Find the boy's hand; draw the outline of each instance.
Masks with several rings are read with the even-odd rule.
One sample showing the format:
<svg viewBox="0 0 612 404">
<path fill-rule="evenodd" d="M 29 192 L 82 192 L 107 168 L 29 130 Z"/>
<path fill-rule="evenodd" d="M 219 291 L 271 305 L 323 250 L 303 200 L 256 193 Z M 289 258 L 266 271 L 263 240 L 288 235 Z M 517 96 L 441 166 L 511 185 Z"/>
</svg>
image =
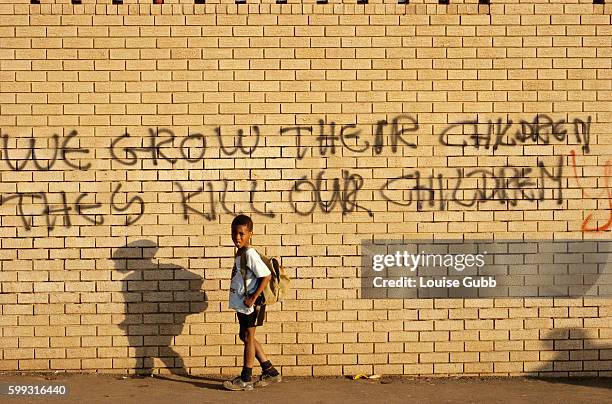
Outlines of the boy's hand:
<svg viewBox="0 0 612 404">
<path fill-rule="evenodd" d="M 249 307 L 253 306 L 256 300 L 256 298 L 254 294 L 244 298 L 243 302 L 245 305 L 245 306 Z"/>
<path fill-rule="evenodd" d="M 258 278 L 258 286 L 254 293 L 245 297 L 242 302 L 248 307 L 252 307 L 257 299 L 264 290 L 264 289 L 270 280 L 272 276 L 273 275 L 269 275 L 264 277 Z"/>
</svg>

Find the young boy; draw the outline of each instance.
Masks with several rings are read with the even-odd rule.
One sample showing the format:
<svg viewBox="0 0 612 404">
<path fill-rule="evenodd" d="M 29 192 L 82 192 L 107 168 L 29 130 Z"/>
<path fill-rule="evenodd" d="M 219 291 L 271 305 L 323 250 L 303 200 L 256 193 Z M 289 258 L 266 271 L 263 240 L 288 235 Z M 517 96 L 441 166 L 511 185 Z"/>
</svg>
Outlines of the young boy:
<svg viewBox="0 0 612 404">
<path fill-rule="evenodd" d="M 270 271 L 255 249 L 250 248 L 250 239 L 253 233 L 253 223 L 249 216 L 239 215 L 234 218 L 231 226 L 232 238 L 234 244 L 237 248 L 230 286 L 229 307 L 236 310 L 240 327 L 239 334 L 240 340 L 244 342 L 243 366 L 241 375 L 230 381 L 225 381 L 222 386 L 229 390 L 251 390 L 255 387 L 262 387 L 272 382 L 281 382 L 281 376 L 266 357 L 262 347 L 255 337 L 256 327 L 263 325 L 265 314 L 265 305 L 258 304 L 263 297 L 262 293 L 271 277 Z M 260 378 L 255 384 L 251 380 L 255 357 L 259 362 L 263 372 Z M 241 262 L 243 253 L 246 258 L 246 283 L 242 275 Z"/>
</svg>

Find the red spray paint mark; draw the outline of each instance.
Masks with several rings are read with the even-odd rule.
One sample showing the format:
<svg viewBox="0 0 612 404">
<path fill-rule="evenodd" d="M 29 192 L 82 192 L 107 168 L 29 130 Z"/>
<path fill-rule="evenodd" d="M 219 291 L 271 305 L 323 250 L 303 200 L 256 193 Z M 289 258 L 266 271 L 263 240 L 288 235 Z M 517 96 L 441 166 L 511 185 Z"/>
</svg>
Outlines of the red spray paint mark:
<svg viewBox="0 0 612 404">
<path fill-rule="evenodd" d="M 612 228 L 612 191 L 610 188 L 609 181 L 612 171 L 612 164 L 610 160 L 607 160 L 604 168 L 604 185 L 605 189 L 596 196 L 590 196 L 588 197 L 599 198 L 604 191 L 607 195 L 608 203 L 608 221 L 600 226 L 589 226 L 594 212 L 589 213 L 582 223 L 581 228 L 582 232 L 600 232 L 608 230 Z M 575 149 L 571 153 L 574 177 L 579 187 L 582 188 L 577 172 L 576 155 Z"/>
</svg>

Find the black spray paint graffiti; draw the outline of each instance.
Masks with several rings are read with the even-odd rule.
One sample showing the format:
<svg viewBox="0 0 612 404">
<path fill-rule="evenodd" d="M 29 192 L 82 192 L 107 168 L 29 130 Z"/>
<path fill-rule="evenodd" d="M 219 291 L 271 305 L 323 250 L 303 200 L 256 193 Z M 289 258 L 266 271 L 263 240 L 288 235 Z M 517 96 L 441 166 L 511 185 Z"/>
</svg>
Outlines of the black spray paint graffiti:
<svg viewBox="0 0 612 404">
<path fill-rule="evenodd" d="M 112 139 L 109 149 L 112 160 L 126 166 L 134 166 L 140 158 L 152 161 L 153 165 L 157 166 L 160 160 L 175 164 L 180 158 L 190 163 L 196 163 L 203 160 L 207 147 L 207 137 L 200 133 L 191 133 L 179 139 L 172 130 L 164 128 L 149 128 L 147 138 L 133 138 L 129 133 L 125 133 Z M 73 130 L 60 142 L 60 135 L 54 134 L 49 139 L 50 145 L 41 144 L 41 140 L 33 137 L 18 140 L 25 140 L 29 143 L 24 152 L 15 153 L 16 147 L 10 147 L 11 137 L 3 133 L 0 151 L 0 160 L 10 171 L 48 171 L 53 169 L 60 160 L 69 168 L 82 171 L 86 171 L 91 168 L 91 163 L 83 163 L 75 158 L 74 154 L 89 155 L 91 149 L 71 146 L 78 134 L 77 130 Z M 220 126 L 213 130 L 222 154 L 226 156 L 235 156 L 239 151 L 242 155 L 251 156 L 260 144 L 260 131 L 258 126 L 251 126 L 250 133 L 254 144 L 249 147 L 245 146 L 245 133 L 243 129 L 238 129 L 234 135 L 223 134 Z M 129 146 L 124 144 L 131 140 L 142 142 L 141 146 Z M 227 144 L 229 137 L 235 145 L 231 146 Z M 44 158 L 39 154 L 44 150 Z M 174 156 L 169 156 L 167 152 L 171 152 Z M 174 146 L 177 141 L 179 146 Z"/>
<path fill-rule="evenodd" d="M 555 141 L 561 144 L 565 143 L 568 139 L 570 131 L 574 136 L 577 143 L 582 145 L 583 153 L 590 153 L 590 130 L 592 117 L 588 116 L 585 121 L 575 117 L 571 123 L 565 119 L 555 120 L 549 116 L 542 114 L 538 114 L 531 121 L 523 120 L 516 122 L 499 118 L 482 123 L 478 119 L 461 121 L 447 127 L 439 134 L 439 141 L 441 145 L 464 147 L 474 147 L 475 149 L 496 150 L 501 146 L 514 146 L 528 144 L 549 145 Z"/>
<path fill-rule="evenodd" d="M 75 213 L 93 225 L 101 225 L 105 223 L 104 214 L 94 211 L 102 207 L 102 203 L 86 203 L 90 193 L 80 192 L 73 203 L 69 203 L 66 191 L 59 192 L 60 199 L 59 203 L 53 203 L 52 196 L 57 196 L 59 193 L 35 192 L 20 192 L 8 194 L 0 194 L 0 206 L 16 199 L 17 215 L 21 220 L 25 229 L 30 230 L 34 224 L 34 217 L 44 216 L 47 229 L 52 230 L 58 225 L 57 220 L 60 216 L 62 220 L 61 226 L 69 228 L 73 225 L 71 214 Z M 145 204 L 141 196 L 133 196 L 126 202 L 122 202 L 123 196 L 121 192 L 122 184 L 115 184 L 110 200 L 111 214 L 125 213 L 123 224 L 127 226 L 134 224 L 145 214 Z"/>
<path fill-rule="evenodd" d="M 218 191 L 214 189 L 214 183 L 211 181 L 204 181 L 204 185 L 200 186 L 197 190 L 193 192 L 185 191 L 181 183 L 177 181 L 174 182 L 178 189 L 181 195 L 181 205 L 184 219 L 188 220 L 191 213 L 208 221 L 216 220 L 219 205 L 224 214 L 237 215 L 245 212 L 235 212 L 228 208 L 226 200 L 228 191 L 229 180 L 223 179 L 223 189 Z M 251 211 L 259 215 L 274 218 L 275 212 L 268 212 L 258 209 L 255 204 L 254 196 L 257 191 L 258 184 L 258 180 L 251 180 L 251 188 L 249 192 L 249 204 Z M 192 199 L 204 194 L 209 194 L 204 197 L 209 210 L 199 210 L 190 204 Z"/>
<path fill-rule="evenodd" d="M 175 164 L 179 158 L 191 163 L 203 161 L 207 147 L 206 137 L 200 133 L 192 133 L 181 139 L 177 151 L 174 145 L 177 138 L 172 130 L 163 128 L 154 129 L 149 127 L 149 134 L 146 140 L 141 140 L 147 145 L 143 146 L 122 146 L 125 140 L 134 139 L 128 132 L 113 139 L 110 148 L 110 152 L 112 159 L 126 166 L 133 166 L 141 159 L 149 159 L 156 166 L 160 160 Z M 232 138 L 236 146 L 225 145 L 221 128 L 217 127 L 214 131 L 222 154 L 226 156 L 233 156 L 239 152 L 246 156 L 250 156 L 257 149 L 260 139 L 260 131 L 258 126 L 251 126 L 251 133 L 255 138 L 253 146 L 249 147 L 244 146 L 244 140 L 246 136 L 243 129 L 238 129 Z M 168 156 L 165 151 L 173 151 L 176 156 Z"/>
<path fill-rule="evenodd" d="M 584 153 L 589 153 L 591 117 L 556 120 L 546 114 L 538 114 L 529 120 L 523 119 L 515 123 L 511 119 L 499 118 L 480 123 L 478 118 L 450 124 L 438 135 L 440 144 L 449 146 L 468 147 L 497 150 L 501 146 L 518 146 L 526 144 L 548 145 L 555 141 L 561 144 L 570 140 L 570 133 L 582 147 Z M 364 129 L 354 124 L 338 124 L 320 119 L 316 126 L 303 126 L 281 127 L 279 135 L 295 136 L 298 160 L 308 156 L 329 156 L 337 154 L 341 148 L 354 153 L 369 155 L 380 155 L 388 145 L 393 155 L 404 147 L 417 149 L 417 133 L 419 126 L 416 116 L 402 114 L 389 119 L 379 120 L 371 126 L 371 135 L 364 135 Z M 207 137 L 201 133 L 191 133 L 179 138 L 170 128 L 148 128 L 148 134 L 145 138 L 132 137 L 128 132 L 113 138 L 109 147 L 111 158 L 122 165 L 133 166 L 140 160 L 150 160 L 156 167 L 161 160 L 174 165 L 179 159 L 192 163 L 203 161 L 208 145 Z M 9 145 L 10 139 L 8 135 L 2 135 L 2 146 L 0 150 L 0 160 L 12 171 L 32 170 L 45 171 L 52 170 L 58 161 L 63 161 L 69 168 L 85 171 L 91 168 L 91 163 L 84 164 L 79 160 L 74 159 L 74 154 L 89 155 L 90 149 L 70 146 L 78 134 L 76 130 L 72 130 L 61 142 L 57 133 L 50 138 L 50 147 L 40 147 L 36 138 L 27 138 L 29 145 L 25 154 L 16 155 Z M 225 134 L 219 126 L 212 130 L 222 156 L 253 156 L 260 145 L 261 136 L 259 127 L 255 125 L 248 128 L 248 137 L 243 127 L 230 134 Z M 45 150 L 48 156 L 44 158 L 37 154 L 37 150 Z M 245 146 L 246 138 L 250 138 L 251 146 Z"/>
<path fill-rule="evenodd" d="M 316 180 L 312 181 L 308 180 L 304 175 L 300 180 L 296 181 L 290 192 L 290 203 L 296 213 L 302 216 L 308 216 L 318 209 L 324 213 L 332 212 L 338 204 L 343 215 L 350 213 L 360 208 L 368 212 L 369 216 L 373 216 L 372 211 L 357 204 L 358 193 L 362 188 L 364 184 L 363 178 L 358 174 L 352 174 L 347 170 L 342 170 L 342 178 L 334 178 L 332 184 L 332 189 L 328 191 L 324 190 L 324 171 L 320 171 L 316 176 Z M 315 198 L 309 202 L 301 202 L 310 205 L 307 209 L 301 210 L 297 202 L 295 201 L 296 195 L 303 192 L 310 193 Z M 323 198 L 325 193 L 332 193 L 327 199 Z"/>
<path fill-rule="evenodd" d="M 354 153 L 365 153 L 371 149 L 376 156 L 384 150 L 386 134 L 389 137 L 392 153 L 397 153 L 400 144 L 415 149 L 417 144 L 408 140 L 402 136 L 417 132 L 419 127 L 416 118 L 410 115 L 400 115 L 388 120 L 379 120 L 375 125 L 372 142 L 365 140 L 362 145 L 358 143 L 362 136 L 362 129 L 353 124 L 338 125 L 334 122 L 327 122 L 320 120 L 315 132 L 314 126 L 305 126 L 283 127 L 280 131 L 280 135 L 292 134 L 296 137 L 297 147 L 297 158 L 301 160 L 306 156 L 309 150 L 313 151 L 312 155 L 326 156 L 329 151 L 329 155 L 335 155 L 340 148 L 344 148 Z M 317 135 L 315 139 L 315 145 L 306 145 L 305 137 L 314 133 Z M 391 123 L 390 133 L 386 133 L 386 129 Z"/>
<path fill-rule="evenodd" d="M 15 156 L 9 145 L 10 137 L 6 134 L 2 134 L 2 147 L 0 151 L 0 159 L 10 170 L 15 171 L 29 170 L 46 171 L 52 170 L 57 161 L 61 160 L 70 168 L 77 170 L 88 170 L 91 166 L 90 162 L 82 165 L 80 160 L 72 161 L 72 154 L 89 154 L 89 149 L 78 147 L 71 147 L 70 143 L 78 134 L 76 130 L 72 130 L 64 139 L 60 145 L 59 135 L 55 134 L 51 137 L 51 146 L 52 154 L 46 158 L 37 157 L 37 150 L 48 149 L 47 147 L 40 147 L 40 142 L 37 146 L 37 138 L 28 138 L 29 146 L 25 155 Z M 28 164 L 31 160 L 34 166 Z M 47 162 L 42 165 L 42 161 Z"/>
<path fill-rule="evenodd" d="M 324 178 L 325 171 L 320 171 L 313 182 L 309 180 L 304 176 L 296 182 L 289 192 L 289 203 L 295 213 L 304 216 L 310 215 L 317 210 L 326 213 L 333 212 L 338 206 L 343 214 L 351 213 L 359 208 L 367 211 L 369 215 L 373 216 L 372 211 L 357 204 L 358 194 L 364 183 L 363 178 L 357 174 L 352 174 L 347 170 L 342 170 L 342 178 L 333 178 L 330 191 L 325 189 L 326 180 Z M 209 221 L 215 220 L 220 212 L 232 215 L 236 215 L 245 212 L 235 212 L 227 205 L 227 197 L 230 180 L 224 179 L 222 183 L 222 189 L 217 189 L 214 181 L 204 181 L 204 184 L 192 192 L 186 191 L 181 183 L 177 181 L 174 182 L 181 195 L 181 205 L 184 219 L 188 221 L 191 214 Z M 249 203 L 250 211 L 261 216 L 276 217 L 275 213 L 267 210 L 265 206 L 261 209 L 257 207 L 254 198 L 258 188 L 258 180 L 251 180 L 251 188 L 249 192 Z M 201 211 L 195 207 L 196 203 L 207 208 Z M 305 209 L 301 209 L 300 204 L 309 206 Z M 299 198 L 305 194 L 307 198 Z"/>
<path fill-rule="evenodd" d="M 425 176 L 416 169 L 405 175 L 390 179 L 378 190 L 385 201 L 398 206 L 415 206 L 416 210 L 431 209 L 450 210 L 453 203 L 463 208 L 493 201 L 515 207 L 519 201 L 541 201 L 547 198 L 555 200 L 560 205 L 563 201 L 563 157 L 559 157 L 558 163 L 549 169 L 540 161 L 537 168 L 512 166 L 468 169 L 456 168 L 455 175 L 430 174 Z M 517 123 L 499 118 L 481 123 L 476 119 L 452 123 L 438 135 L 441 145 L 497 151 L 503 146 L 564 144 L 574 140 L 581 145 L 584 153 L 589 153 L 591 119 L 555 120 L 546 115 L 537 115 L 531 119 L 523 119 Z M 298 160 L 310 156 L 333 156 L 343 149 L 368 156 L 380 155 L 388 145 L 392 154 L 417 147 L 416 135 L 420 125 L 412 115 L 399 115 L 389 120 L 380 120 L 373 124 L 370 139 L 365 134 L 365 130 L 354 124 L 339 125 L 322 120 L 315 126 L 298 126 L 281 128 L 280 135 L 295 136 Z M 303 175 L 287 191 L 291 211 L 304 217 L 317 212 L 327 213 L 338 211 L 345 215 L 361 210 L 373 216 L 372 210 L 360 204 L 359 194 L 364 188 L 364 178 L 360 175 L 343 169 L 340 177 L 325 179 L 325 171 L 319 171 L 313 178 Z M 155 166 L 162 162 L 173 164 L 181 159 L 193 164 L 204 160 L 208 145 L 207 137 L 200 133 L 190 133 L 185 137 L 177 137 L 171 129 L 150 129 L 146 138 L 136 138 L 126 133 L 112 139 L 109 150 L 113 160 L 125 166 L 134 166 L 140 161 L 151 161 Z M 0 206 L 16 200 L 16 213 L 28 231 L 34 224 L 34 217 L 43 215 L 49 230 L 61 225 L 69 228 L 72 224 L 71 214 L 76 214 L 92 225 L 102 225 L 105 221 L 101 203 L 89 203 L 96 195 L 80 192 L 72 203 L 68 193 L 18 192 L 0 196 Z M 55 134 L 51 139 L 46 159 L 37 154 L 36 139 L 30 138 L 27 153 L 16 155 L 9 145 L 9 135 L 3 135 L 0 159 L 12 171 L 38 170 L 45 171 L 53 169 L 57 161 L 62 161 L 72 169 L 87 170 L 92 166 L 74 158 L 73 154 L 89 155 L 89 149 L 72 146 L 78 132 L 72 130 L 63 141 Z M 180 182 L 173 183 L 180 194 L 183 217 L 187 222 L 191 215 L 209 221 L 215 220 L 219 214 L 239 214 L 228 207 L 227 196 L 231 179 L 223 179 L 219 190 L 219 182 L 203 181 L 195 191 L 186 191 Z M 231 135 L 223 134 L 220 126 L 213 130 L 220 155 L 228 156 L 253 156 L 259 146 L 261 136 L 259 127 L 253 125 L 249 130 L 251 146 L 246 146 L 245 130 L 239 128 Z M 136 224 L 145 212 L 145 201 L 139 196 L 128 197 L 117 184 L 114 188 L 109 204 L 112 214 L 124 215 L 124 225 Z M 268 217 L 276 215 L 264 201 L 255 202 L 256 193 L 266 185 L 252 179 L 248 199 L 251 213 Z"/>
<path fill-rule="evenodd" d="M 465 208 L 473 206 L 478 202 L 483 203 L 496 200 L 499 204 L 517 205 L 519 201 L 542 201 L 546 199 L 546 190 L 552 190 L 552 199 L 559 204 L 563 204 L 563 168 L 564 156 L 560 156 L 556 165 L 548 169 L 542 162 L 538 162 L 538 168 L 509 166 L 494 168 L 479 168 L 468 170 L 461 168 L 456 168 L 456 176 L 446 178 L 441 174 L 434 174 L 423 177 L 418 169 L 411 173 L 400 177 L 390 179 L 381 187 L 380 192 L 384 199 L 393 204 L 403 206 L 416 206 L 418 212 L 428 207 L 434 210 L 449 210 L 451 202 Z"/>
</svg>

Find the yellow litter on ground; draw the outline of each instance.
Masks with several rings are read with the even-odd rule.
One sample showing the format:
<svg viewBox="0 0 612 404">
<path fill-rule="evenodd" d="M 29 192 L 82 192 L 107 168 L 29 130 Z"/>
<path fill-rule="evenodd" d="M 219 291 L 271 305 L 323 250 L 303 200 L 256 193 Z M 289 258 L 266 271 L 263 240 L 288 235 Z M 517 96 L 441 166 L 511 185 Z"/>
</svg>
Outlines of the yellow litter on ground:
<svg viewBox="0 0 612 404">
<path fill-rule="evenodd" d="M 374 374 L 372 375 L 362 374 L 358 374 L 353 377 L 353 380 L 364 379 L 377 379 L 381 378 L 381 375 Z"/>
</svg>

